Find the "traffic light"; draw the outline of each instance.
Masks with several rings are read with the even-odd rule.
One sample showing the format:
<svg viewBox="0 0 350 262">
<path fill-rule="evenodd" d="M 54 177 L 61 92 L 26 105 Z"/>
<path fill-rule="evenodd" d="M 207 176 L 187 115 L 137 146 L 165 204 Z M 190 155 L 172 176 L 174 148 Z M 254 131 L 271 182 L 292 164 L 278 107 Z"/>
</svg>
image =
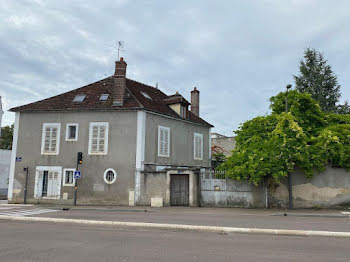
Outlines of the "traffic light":
<svg viewBox="0 0 350 262">
<path fill-rule="evenodd" d="M 78 164 L 82 164 L 83 157 L 83 153 L 82 152 L 78 152 L 77 156 L 77 160 Z"/>
</svg>

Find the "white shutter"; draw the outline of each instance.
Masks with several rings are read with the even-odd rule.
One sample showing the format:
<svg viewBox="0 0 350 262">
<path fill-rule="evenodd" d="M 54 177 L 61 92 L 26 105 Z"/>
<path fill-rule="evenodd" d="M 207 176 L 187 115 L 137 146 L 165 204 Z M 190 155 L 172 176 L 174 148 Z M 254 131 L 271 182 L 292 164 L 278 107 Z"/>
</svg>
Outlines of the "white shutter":
<svg viewBox="0 0 350 262">
<path fill-rule="evenodd" d="M 159 153 L 160 155 L 164 155 L 165 154 L 164 149 L 164 129 L 160 128 L 159 131 L 160 132 L 159 139 Z"/>
<path fill-rule="evenodd" d="M 50 129 L 51 128 L 47 127 L 45 129 L 44 147 L 44 152 L 46 152 L 46 153 L 50 151 L 50 140 L 51 134 Z"/>
<path fill-rule="evenodd" d="M 202 160 L 203 158 L 203 135 L 201 134 L 195 133 L 194 136 L 194 159 L 198 160 Z"/>
<path fill-rule="evenodd" d="M 104 145 L 105 147 L 105 126 L 100 126 L 99 129 L 99 142 L 98 151 L 99 153 L 103 153 L 105 148 Z"/>
<path fill-rule="evenodd" d="M 107 154 L 108 138 L 108 122 L 97 122 L 93 123 L 90 123 L 90 129 L 89 148 L 89 154 Z"/>
<path fill-rule="evenodd" d="M 36 180 L 34 192 L 34 198 L 41 198 L 42 196 L 43 177 L 43 171 L 38 171 L 37 169 L 36 174 Z"/>
<path fill-rule="evenodd" d="M 164 155 L 169 155 L 169 131 L 168 129 L 164 129 Z"/>
<path fill-rule="evenodd" d="M 169 157 L 170 153 L 170 129 L 166 127 L 159 126 L 158 131 L 158 155 L 161 156 L 165 157 Z"/>
<path fill-rule="evenodd" d="M 55 127 L 53 127 L 49 130 L 51 131 L 50 148 L 50 153 L 55 153 L 57 148 L 57 128 Z"/>
<path fill-rule="evenodd" d="M 60 123 L 44 123 L 43 127 L 42 138 L 42 144 L 41 153 L 44 154 L 56 154 L 56 156 L 59 152 L 60 132 Z"/>
<path fill-rule="evenodd" d="M 54 172 L 53 171 L 49 171 L 48 174 L 48 180 L 47 184 L 48 182 L 47 191 L 47 197 L 52 197 L 53 195 L 54 188 L 53 187 L 53 176 Z"/>
<path fill-rule="evenodd" d="M 98 152 L 98 139 L 99 127 L 97 126 L 93 126 L 92 131 L 92 144 L 91 151 L 95 153 Z"/>
</svg>

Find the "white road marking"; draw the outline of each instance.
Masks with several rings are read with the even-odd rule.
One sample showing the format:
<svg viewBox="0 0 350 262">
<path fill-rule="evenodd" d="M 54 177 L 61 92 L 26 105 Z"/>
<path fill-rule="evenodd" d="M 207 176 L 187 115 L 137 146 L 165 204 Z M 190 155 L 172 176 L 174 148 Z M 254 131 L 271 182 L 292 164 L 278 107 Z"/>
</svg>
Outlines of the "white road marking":
<svg viewBox="0 0 350 262">
<path fill-rule="evenodd" d="M 57 212 L 59 210 L 47 209 L 42 209 L 38 208 L 36 209 L 21 209 L 4 211 L 0 211 L 0 215 L 17 216 L 27 216 L 40 214 L 53 212 Z"/>
</svg>

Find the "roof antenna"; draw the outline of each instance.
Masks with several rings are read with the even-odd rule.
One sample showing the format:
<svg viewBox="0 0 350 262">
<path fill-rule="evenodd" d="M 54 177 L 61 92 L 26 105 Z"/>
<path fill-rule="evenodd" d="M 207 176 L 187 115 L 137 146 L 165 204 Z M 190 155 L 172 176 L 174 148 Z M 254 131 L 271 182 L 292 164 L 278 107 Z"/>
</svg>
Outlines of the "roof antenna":
<svg viewBox="0 0 350 262">
<path fill-rule="evenodd" d="M 118 50 L 118 60 L 120 60 L 120 53 L 121 51 L 126 52 L 124 48 L 124 41 L 118 41 L 117 44 L 118 47 L 113 46 L 109 45 L 108 46 Z"/>
<path fill-rule="evenodd" d="M 118 41 L 118 60 L 120 60 L 120 51 L 124 51 L 122 52 L 126 51 L 124 49 L 124 41 Z"/>
</svg>

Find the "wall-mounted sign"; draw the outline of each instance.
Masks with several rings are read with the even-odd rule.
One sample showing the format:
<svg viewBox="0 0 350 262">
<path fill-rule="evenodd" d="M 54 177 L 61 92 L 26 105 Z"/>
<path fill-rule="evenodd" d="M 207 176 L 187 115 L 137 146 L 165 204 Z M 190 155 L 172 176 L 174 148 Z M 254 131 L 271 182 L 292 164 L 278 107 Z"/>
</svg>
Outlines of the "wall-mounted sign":
<svg viewBox="0 0 350 262">
<path fill-rule="evenodd" d="M 79 171 L 75 171 L 74 174 L 74 178 L 76 179 L 80 179 L 81 177 L 81 172 Z"/>
</svg>

